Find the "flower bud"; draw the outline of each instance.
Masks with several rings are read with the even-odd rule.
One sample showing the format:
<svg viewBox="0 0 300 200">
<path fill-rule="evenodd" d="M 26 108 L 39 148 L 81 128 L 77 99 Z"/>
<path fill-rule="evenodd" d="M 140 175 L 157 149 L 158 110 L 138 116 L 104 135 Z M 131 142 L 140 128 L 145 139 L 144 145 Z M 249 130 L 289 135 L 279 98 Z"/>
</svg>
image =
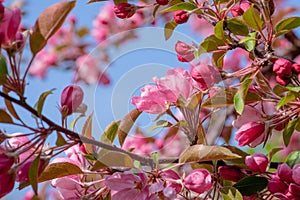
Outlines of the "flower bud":
<svg viewBox="0 0 300 200">
<path fill-rule="evenodd" d="M 296 73 L 300 73 L 300 64 L 296 63 L 292 65 L 293 69 Z"/>
<path fill-rule="evenodd" d="M 246 156 L 245 161 L 245 163 L 249 169 L 253 172 L 258 172 L 262 173 L 266 172 L 266 171 L 268 164 L 268 158 L 264 155 L 261 153 L 258 152 L 250 156 Z"/>
<path fill-rule="evenodd" d="M 286 182 L 289 183 L 293 182 L 292 174 L 292 170 L 286 163 L 282 163 L 284 164 L 279 165 L 277 169 L 277 173 L 279 177 L 281 180 Z"/>
<path fill-rule="evenodd" d="M 4 152 L 0 152 L 0 175 L 5 173 L 10 170 L 11 167 L 14 163 L 14 158 L 12 157 L 8 157 L 7 154 L 6 156 Z"/>
<path fill-rule="evenodd" d="M 263 142 L 264 136 L 265 126 L 263 123 L 255 122 L 248 122 L 240 127 L 236 134 L 235 140 L 239 141 L 238 142 L 238 145 L 241 146 L 250 145 L 248 146 L 254 147 Z"/>
<path fill-rule="evenodd" d="M 189 17 L 187 11 L 181 10 L 179 10 L 175 12 L 174 15 L 174 21 L 178 24 L 182 24 L 187 22 Z"/>
<path fill-rule="evenodd" d="M 61 96 L 61 111 L 63 116 L 66 116 L 72 114 L 80 105 L 82 103 L 84 94 L 82 89 L 81 88 L 81 87 L 75 85 L 71 85 L 69 86 L 68 86 L 62 91 Z"/>
<path fill-rule="evenodd" d="M 127 3 L 118 3 L 120 4 L 116 4 L 113 9 L 114 12 L 117 17 L 122 19 L 127 18 L 129 18 L 135 14 L 137 8 L 135 7 L 137 6 Z"/>
<path fill-rule="evenodd" d="M 243 178 L 245 177 L 245 175 L 241 170 L 239 167 L 233 166 L 220 166 L 219 169 L 219 174 L 223 179 L 235 182 L 237 182 Z"/>
<path fill-rule="evenodd" d="M 288 60 L 281 58 L 280 58 L 276 60 L 273 66 L 273 70 L 277 75 L 281 77 L 290 75 L 292 70 L 292 63 Z"/>
<path fill-rule="evenodd" d="M 5 174 L 0 174 L 0 198 L 1 198 L 13 190 L 15 181 L 15 174 L 12 173 L 10 174 L 6 172 Z"/>
<path fill-rule="evenodd" d="M 293 167 L 292 172 L 292 177 L 295 183 L 298 183 L 296 184 L 300 185 L 300 164 L 297 164 Z"/>
<path fill-rule="evenodd" d="M 5 8 L 2 3 L 1 1 L 0 3 L 0 23 L 4 22 L 3 21 L 4 14 Z"/>
<path fill-rule="evenodd" d="M 157 4 L 162 5 L 167 5 L 169 2 L 169 0 L 156 0 Z"/>
<path fill-rule="evenodd" d="M 288 189 L 288 185 L 281 180 L 277 175 L 273 175 L 270 180 L 268 184 L 268 190 L 272 193 L 286 193 L 284 192 Z"/>
<path fill-rule="evenodd" d="M 291 183 L 289 186 L 289 193 L 290 193 L 292 194 L 294 198 L 289 198 L 292 199 L 300 199 L 300 186 L 294 183 Z"/>
<path fill-rule="evenodd" d="M 194 47 L 183 42 L 179 41 L 178 40 L 175 46 L 175 52 L 176 50 L 178 60 L 182 62 L 190 62 L 195 58 L 194 53 Z"/>
<path fill-rule="evenodd" d="M 243 15 L 244 12 L 243 9 L 240 8 L 240 7 L 237 7 L 233 8 L 230 10 L 233 17 L 235 17 Z"/>
<path fill-rule="evenodd" d="M 281 85 L 285 86 L 289 84 L 290 83 L 290 79 L 289 78 L 285 78 L 278 76 L 276 76 L 276 82 L 280 84 Z"/>
<path fill-rule="evenodd" d="M 195 169 L 197 170 L 193 170 L 186 178 L 185 176 L 184 183 L 185 187 L 192 191 L 196 192 L 200 194 L 201 194 L 207 191 L 211 188 L 212 184 L 211 176 L 209 171 L 205 169 Z"/>
</svg>

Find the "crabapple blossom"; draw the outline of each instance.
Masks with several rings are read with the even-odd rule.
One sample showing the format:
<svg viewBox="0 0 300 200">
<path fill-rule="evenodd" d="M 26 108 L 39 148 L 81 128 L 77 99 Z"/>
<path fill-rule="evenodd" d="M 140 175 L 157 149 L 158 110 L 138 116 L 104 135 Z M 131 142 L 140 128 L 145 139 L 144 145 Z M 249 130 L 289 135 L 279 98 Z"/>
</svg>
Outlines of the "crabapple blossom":
<svg viewBox="0 0 300 200">
<path fill-rule="evenodd" d="M 29 172 L 30 167 L 35 158 L 33 157 L 32 157 L 29 159 L 17 169 L 16 174 L 16 181 L 19 182 L 25 182 L 29 180 L 28 174 Z M 47 163 L 44 159 L 40 159 L 38 169 L 38 174 L 42 174 L 41 173 Z"/>
<path fill-rule="evenodd" d="M 189 45 L 183 42 L 179 41 L 178 40 L 175 46 L 175 52 L 176 50 L 178 60 L 182 62 L 190 62 L 195 58 L 194 53 L 195 48 L 191 45 Z"/>
<path fill-rule="evenodd" d="M 241 146 L 249 145 L 251 147 L 255 147 L 261 143 L 263 142 L 264 138 L 265 124 L 256 122 L 248 122 L 240 127 L 240 128 L 236 133 L 235 141 L 236 140 L 238 141 L 238 145 Z"/>
<path fill-rule="evenodd" d="M 193 170 L 187 177 L 185 177 L 183 182 L 185 187 L 194 192 L 201 194 L 209 190 L 212 186 L 212 179 L 209 171 L 205 169 L 195 169 L 197 170 Z"/>
<path fill-rule="evenodd" d="M 169 2 L 169 0 L 156 0 L 156 2 L 160 5 L 167 5 Z"/>
<path fill-rule="evenodd" d="M 300 73 L 300 64 L 296 63 L 294 63 L 293 65 L 292 63 L 292 69 L 295 71 L 293 72 Z"/>
<path fill-rule="evenodd" d="M 9 170 L 14 163 L 14 159 L 13 157 L 9 157 L 5 154 L 5 150 L 0 146 L 0 174 L 3 174 L 7 172 L 8 170 L 9 172 Z"/>
<path fill-rule="evenodd" d="M 258 172 L 262 173 L 266 172 L 266 171 L 268 164 L 268 158 L 264 155 L 261 153 L 258 152 L 250 156 L 246 156 L 245 161 L 245 163 L 249 169 L 253 172 Z"/>
<path fill-rule="evenodd" d="M 230 10 L 233 17 L 241 16 L 244 12 L 242 8 L 238 7 L 234 7 Z"/>
<path fill-rule="evenodd" d="M 292 177 L 295 183 L 298 183 L 296 184 L 300 185 L 300 164 L 297 164 L 293 167 L 292 172 Z"/>
<path fill-rule="evenodd" d="M 188 11 L 181 10 L 177 10 L 179 11 L 174 12 L 174 21 L 178 24 L 182 24 L 187 22 L 189 18 L 189 16 L 187 12 Z"/>
<path fill-rule="evenodd" d="M 136 10 L 136 6 L 128 3 L 119 3 L 114 6 L 113 10 L 117 17 L 122 18 L 120 19 L 129 18 L 135 14 Z"/>
<path fill-rule="evenodd" d="M 0 186 L 1 184 L 0 191 L 0 198 L 1 198 L 13 190 L 15 181 L 15 174 L 13 173 L 4 172 L 6 173 L 1 173 L 0 176 Z"/>
<path fill-rule="evenodd" d="M 82 103 L 84 94 L 82 88 L 76 85 L 71 85 L 69 86 L 68 86 L 62 91 L 60 101 L 61 99 L 61 111 L 64 117 L 65 116 L 72 114 L 80 105 Z"/>
<path fill-rule="evenodd" d="M 164 170 L 166 171 L 162 171 L 160 174 L 162 178 L 167 179 L 166 182 L 166 186 L 172 188 L 174 188 L 177 194 L 180 193 L 181 189 L 182 189 L 182 185 L 180 183 L 176 182 L 176 180 L 180 180 L 180 177 L 175 171 L 171 170 Z"/>
<path fill-rule="evenodd" d="M 281 58 L 277 59 L 274 63 L 273 67 L 273 71 L 280 77 L 282 77 L 290 75 L 292 71 L 292 63 L 290 61 L 283 58 Z"/>
<path fill-rule="evenodd" d="M 237 182 L 246 176 L 246 174 L 242 172 L 240 168 L 236 166 L 220 166 L 219 169 L 219 174 L 223 179 L 228 180 L 235 182 Z"/>
</svg>

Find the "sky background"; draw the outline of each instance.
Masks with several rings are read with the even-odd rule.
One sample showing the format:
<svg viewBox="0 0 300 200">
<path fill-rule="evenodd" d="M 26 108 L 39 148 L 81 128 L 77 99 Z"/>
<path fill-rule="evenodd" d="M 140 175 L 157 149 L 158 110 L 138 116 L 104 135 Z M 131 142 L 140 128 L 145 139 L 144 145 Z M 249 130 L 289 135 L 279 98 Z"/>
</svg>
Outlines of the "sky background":
<svg viewBox="0 0 300 200">
<path fill-rule="evenodd" d="M 111 78 L 112 84 L 106 87 L 95 85 L 88 86 L 81 85 L 85 92 L 84 102 L 89 106 L 88 114 L 95 110 L 94 125 L 94 137 L 99 139 L 103 130 L 111 121 L 120 119 L 134 107 L 130 103 L 131 96 L 139 94 L 139 89 L 144 85 L 151 82 L 152 77 L 156 76 L 160 77 L 164 76 L 166 71 L 173 67 L 183 67 L 187 69 L 189 65 L 178 62 L 174 50 L 174 45 L 178 39 L 190 43 L 191 41 L 200 42 L 200 37 L 194 34 L 184 26 L 179 26 L 169 41 L 164 40 L 162 28 L 142 28 L 138 30 L 140 36 L 138 40 L 133 40 L 123 46 L 118 50 L 113 50 L 113 61 L 107 69 L 108 74 Z M 54 94 L 49 96 L 45 103 L 44 114 L 54 121 L 59 122 L 60 114 L 57 108 L 60 94 L 64 87 L 72 83 L 73 73 L 55 69 L 50 69 L 46 78 L 42 80 L 32 77 L 29 78 L 26 93 L 29 104 L 34 105 L 42 92 L 55 88 Z M 71 12 L 78 17 L 79 26 L 92 27 L 92 21 L 98 14 L 103 3 L 86 4 L 87 0 L 78 0 L 75 9 Z M 56 0 L 32 0 L 27 2 L 23 9 L 27 12 L 22 22 L 28 27 L 32 26 L 40 13 L 49 6 L 60 1 Z M 151 115 L 143 114 L 137 124 L 147 131 L 151 127 L 151 123 L 155 117 Z M 4 198 L 8 200 L 13 199 L 22 199 L 25 190 L 20 191 L 16 190 L 13 193 Z M 21 130 L 14 127 L 8 126 L 4 126 L 8 133 L 18 132 Z M 298 6 L 299 1 L 295 0 L 290 0 L 287 5 Z M 27 113 L 19 109 L 21 117 L 28 117 Z M 0 107 L 5 107 L 1 99 Z M 77 129 L 80 130 L 81 121 Z M 6 5 L 12 1 L 6 1 Z"/>
</svg>

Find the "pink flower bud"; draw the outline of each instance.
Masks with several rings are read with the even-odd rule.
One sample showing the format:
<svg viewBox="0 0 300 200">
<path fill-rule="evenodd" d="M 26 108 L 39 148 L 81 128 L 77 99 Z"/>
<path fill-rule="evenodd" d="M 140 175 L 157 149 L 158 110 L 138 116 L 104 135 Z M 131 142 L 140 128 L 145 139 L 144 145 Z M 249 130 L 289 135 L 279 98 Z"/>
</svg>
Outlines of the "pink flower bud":
<svg viewBox="0 0 300 200">
<path fill-rule="evenodd" d="M 293 182 L 292 173 L 293 175 L 292 170 L 286 163 L 282 163 L 284 164 L 279 165 L 277 169 L 277 173 L 279 177 L 281 180 L 286 182 L 289 183 Z"/>
<path fill-rule="evenodd" d="M 137 8 L 135 7 L 137 6 L 127 3 L 121 3 L 116 5 L 115 5 L 113 9 L 114 12 L 116 16 L 122 19 L 127 18 L 129 18 L 135 14 Z"/>
<path fill-rule="evenodd" d="M 233 17 L 235 17 L 243 15 L 244 12 L 243 9 L 240 8 L 240 7 L 237 7 L 233 8 L 230 10 Z"/>
<path fill-rule="evenodd" d="M 292 172 L 292 177 L 295 183 L 298 183 L 296 184 L 300 185 L 300 164 L 297 164 L 293 167 Z"/>
<path fill-rule="evenodd" d="M 174 21 L 178 24 L 182 24 L 187 22 L 189 17 L 187 11 L 181 10 L 179 10 L 175 12 L 174 15 Z"/>
<path fill-rule="evenodd" d="M 21 12 L 19 8 L 14 8 L 12 11 L 8 9 L 5 9 L 3 19 L 3 23 L 0 23 L 0 44 L 3 46 L 9 46 L 14 42 L 16 38 L 16 34 L 20 24 L 21 20 Z"/>
<path fill-rule="evenodd" d="M 162 5 L 167 5 L 169 2 L 169 0 L 156 0 L 157 4 Z"/>
<path fill-rule="evenodd" d="M 292 70 L 292 63 L 288 60 L 281 58 L 280 58 L 276 60 L 273 66 L 273 70 L 277 75 L 281 77 L 290 75 Z"/>
<path fill-rule="evenodd" d="M 277 174 L 275 175 L 273 175 L 270 180 L 268 184 L 268 190 L 272 193 L 285 193 L 288 188 L 288 185 L 281 180 L 278 176 Z"/>
<path fill-rule="evenodd" d="M 276 76 L 276 82 L 280 84 L 281 85 L 285 86 L 289 84 L 290 83 L 290 79 L 289 78 L 285 78 L 278 76 Z"/>
<path fill-rule="evenodd" d="M 264 136 L 265 126 L 263 123 L 255 122 L 248 122 L 240 127 L 236 134 L 235 140 L 239 141 L 238 142 L 238 145 L 241 146 L 250 145 L 248 146 L 254 147 L 263 142 Z"/>
<path fill-rule="evenodd" d="M 300 199 L 300 186 L 294 183 L 291 183 L 289 186 L 289 193 L 293 195 L 294 198 L 289 198 L 292 199 Z"/>
<path fill-rule="evenodd" d="M 5 8 L 2 3 L 1 1 L 0 3 L 0 23 L 4 22 L 3 21 L 4 14 Z"/>
<path fill-rule="evenodd" d="M 241 170 L 239 167 L 233 166 L 220 166 L 219 169 L 219 174 L 223 179 L 228 180 L 235 182 L 237 182 L 246 176 Z"/>
<path fill-rule="evenodd" d="M 197 82 L 197 84 L 201 90 L 206 90 L 213 86 L 214 84 L 219 82 L 221 79 L 219 71 L 214 67 L 209 65 L 203 64 L 199 64 L 191 69 L 191 75 L 193 79 Z"/>
<path fill-rule="evenodd" d="M 182 185 L 171 180 L 180 180 L 180 177 L 175 171 L 171 170 L 166 170 L 161 173 L 162 178 L 166 178 L 167 179 L 166 183 L 166 187 L 169 187 L 174 188 L 177 194 L 180 193 L 181 189 L 182 189 Z M 168 181 L 169 180 L 171 181 Z"/>
<path fill-rule="evenodd" d="M 253 172 L 259 172 L 263 173 L 267 171 L 266 170 L 268 165 L 268 158 L 264 155 L 261 153 L 258 152 L 250 156 L 246 156 L 245 161 L 245 163 L 249 169 Z"/>
<path fill-rule="evenodd" d="M 71 85 L 69 86 L 68 86 L 62 91 L 61 96 L 61 111 L 63 115 L 69 115 L 73 113 L 80 105 L 82 103 L 84 94 L 82 89 L 81 88 L 81 87 L 75 85 Z"/>
<path fill-rule="evenodd" d="M 212 186 L 212 179 L 209 171 L 205 169 L 195 169 L 197 170 L 193 170 L 186 178 L 185 176 L 184 183 L 185 187 L 192 191 L 196 192 L 200 194 L 201 194 L 209 190 Z"/>
<path fill-rule="evenodd" d="M 300 73 L 300 64 L 296 63 L 292 65 L 293 69 L 296 73 Z"/>
<path fill-rule="evenodd" d="M 13 190 L 15 181 L 15 174 L 11 173 L 13 174 L 4 173 L 6 174 L 0 174 L 0 198 L 1 198 Z"/>
<path fill-rule="evenodd" d="M 182 62 L 190 62 L 195 58 L 194 55 L 194 47 L 183 42 L 179 41 L 178 40 L 175 46 L 175 52 L 176 50 L 178 60 Z"/>
<path fill-rule="evenodd" d="M 0 151 L 0 174 L 2 174 L 6 173 L 10 169 L 14 162 L 14 158 L 13 157 L 9 157 L 6 155 L 5 154 L 5 153 Z"/>
<path fill-rule="evenodd" d="M 23 35 L 21 32 L 17 32 L 16 35 L 16 41 L 15 39 L 16 43 L 16 46 L 18 50 L 22 49 L 23 45 L 24 47 L 25 41 Z"/>
</svg>

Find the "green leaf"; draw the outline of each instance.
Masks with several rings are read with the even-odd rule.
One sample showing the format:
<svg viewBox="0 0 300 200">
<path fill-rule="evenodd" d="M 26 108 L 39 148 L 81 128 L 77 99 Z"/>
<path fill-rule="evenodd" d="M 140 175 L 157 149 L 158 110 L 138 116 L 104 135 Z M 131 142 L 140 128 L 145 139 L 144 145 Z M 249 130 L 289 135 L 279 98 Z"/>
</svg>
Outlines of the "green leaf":
<svg viewBox="0 0 300 200">
<path fill-rule="evenodd" d="M 208 146 L 200 144 L 196 145 L 194 145 L 189 147 L 180 155 L 179 159 L 179 163 L 198 162 L 204 161 L 219 160 L 236 159 L 242 157 L 238 155 L 233 153 L 227 148 L 219 146 Z"/>
<path fill-rule="evenodd" d="M 300 118 L 298 116 L 298 120 L 295 126 L 295 130 L 299 132 L 300 132 Z"/>
<path fill-rule="evenodd" d="M 152 154 L 151 152 L 151 157 L 156 164 L 160 163 L 159 162 L 159 156 L 158 152 L 153 152 Z"/>
<path fill-rule="evenodd" d="M 54 143 L 58 146 L 57 147 L 63 146 L 63 145 L 67 144 L 67 143 L 62 135 L 58 132 L 57 131 L 57 136 L 56 143 Z"/>
<path fill-rule="evenodd" d="M 195 4 L 187 2 L 181 2 L 183 3 L 179 3 L 169 7 L 161 11 L 162 12 L 172 12 L 180 10 L 185 10 L 190 11 L 195 9 L 198 7 Z"/>
<path fill-rule="evenodd" d="M 166 120 L 160 120 L 156 122 L 150 129 L 152 131 L 159 128 L 169 127 L 172 126 L 172 123 Z"/>
<path fill-rule="evenodd" d="M 129 132 L 134 124 L 136 120 L 142 112 L 137 109 L 135 109 L 131 111 L 121 120 L 118 131 L 118 137 L 120 145 L 122 146 Z"/>
<path fill-rule="evenodd" d="M 272 148 L 270 152 L 269 153 L 269 160 L 272 161 L 273 156 L 278 152 L 284 149 L 285 148 Z"/>
<path fill-rule="evenodd" d="M 236 110 L 238 114 L 242 114 L 242 113 L 244 109 L 245 102 L 245 98 L 248 92 L 248 90 L 252 82 L 252 80 L 251 78 L 247 78 L 242 82 L 240 87 L 234 97 L 234 105 Z"/>
<path fill-rule="evenodd" d="M 226 53 L 226 51 L 221 51 L 219 52 L 214 52 L 212 55 L 212 60 L 214 65 L 220 68 L 223 68 L 224 58 L 224 57 Z"/>
<path fill-rule="evenodd" d="M 203 53 L 210 52 L 217 50 L 218 50 L 219 45 L 220 46 L 224 46 L 225 45 L 224 41 L 219 39 L 214 35 L 210 35 L 209 37 L 205 38 L 203 42 L 200 44 L 199 49 L 199 55 Z"/>
<path fill-rule="evenodd" d="M 126 0 L 113 0 L 115 5 L 122 3 L 128 3 L 128 1 Z"/>
<path fill-rule="evenodd" d="M 234 97 L 234 106 L 236 110 L 237 113 L 241 115 L 242 111 L 243 113 L 244 107 L 244 101 L 242 97 L 239 93 L 236 93 Z"/>
<path fill-rule="evenodd" d="M 51 180 L 56 178 L 60 178 L 66 176 L 72 175 L 81 174 L 83 173 L 79 167 L 71 163 L 67 162 L 62 162 L 58 163 L 53 163 L 47 166 L 43 172 L 41 174 L 38 179 L 38 181 L 39 183 Z"/>
<path fill-rule="evenodd" d="M 107 166 L 112 167 L 134 167 L 133 161 L 131 157 L 129 155 L 119 152 L 118 152 L 111 151 L 107 152 L 101 156 L 97 158 L 100 162 Z"/>
<path fill-rule="evenodd" d="M 155 20 L 157 12 L 160 7 L 160 6 L 158 3 L 154 8 L 152 14 L 152 15 Z"/>
<path fill-rule="evenodd" d="M 38 174 L 39 168 L 40 158 L 38 155 L 33 161 L 30 166 L 28 173 L 29 183 L 32 187 L 35 194 L 38 195 Z"/>
<path fill-rule="evenodd" d="M 260 71 L 256 74 L 255 81 L 260 88 L 266 93 L 272 95 L 274 95 L 274 93 L 269 83 L 269 82 L 261 72 Z"/>
<path fill-rule="evenodd" d="M 0 85 L 2 85 L 6 83 L 6 82 L 8 71 L 5 57 L 4 56 L 0 54 Z"/>
<path fill-rule="evenodd" d="M 240 44 L 245 43 L 246 50 L 250 52 L 253 51 L 256 45 L 256 32 L 251 32 L 253 33 L 249 33 L 248 36 L 247 36 L 240 40 L 239 44 L 240 42 Z"/>
<path fill-rule="evenodd" d="M 114 121 L 109 124 L 105 129 L 104 132 L 101 137 L 101 140 L 102 142 L 111 143 L 109 144 L 113 143 L 113 142 L 116 137 L 118 132 L 118 128 L 120 124 L 120 120 L 118 121 Z"/>
<path fill-rule="evenodd" d="M 44 104 L 45 101 L 47 96 L 54 93 L 52 92 L 57 89 L 52 89 L 49 91 L 43 92 L 40 96 L 38 101 L 35 105 L 36 111 L 37 109 L 38 116 L 41 116 Z"/>
<path fill-rule="evenodd" d="M 5 98 L 5 103 L 6 107 L 9 112 L 15 119 L 20 120 L 20 118 L 17 113 L 11 101 L 10 101 L 6 99 Z"/>
<path fill-rule="evenodd" d="M 247 36 L 249 33 L 248 27 L 244 25 L 242 21 L 237 18 L 233 18 L 226 21 L 226 24 L 227 22 L 226 26 L 230 32 L 231 32 L 236 35 Z"/>
<path fill-rule="evenodd" d="M 299 27 L 300 25 L 300 17 L 290 17 L 285 19 L 284 19 L 276 24 L 275 28 L 276 34 L 276 36 L 279 36 L 284 34 L 290 31 L 295 28 Z"/>
<path fill-rule="evenodd" d="M 220 21 L 216 24 L 214 29 L 214 33 L 216 37 L 217 38 L 221 40 L 224 38 L 224 21 L 222 20 Z"/>
<path fill-rule="evenodd" d="M 82 135 L 86 137 L 91 139 L 93 138 L 92 135 L 92 125 L 93 111 L 88 117 L 84 124 L 83 128 L 82 129 Z M 89 153 L 93 153 L 93 151 L 92 144 L 90 144 L 84 143 L 84 146 L 87 152 Z"/>
<path fill-rule="evenodd" d="M 298 121 L 298 119 L 296 118 L 292 120 L 291 120 L 285 128 L 283 132 L 283 138 L 285 146 L 287 147 L 290 141 L 292 135 L 295 129 L 295 126 Z"/>
<path fill-rule="evenodd" d="M 230 106 L 234 104 L 234 95 L 236 94 L 238 90 L 235 88 L 219 88 L 215 95 L 214 95 L 210 98 L 206 99 L 202 104 L 202 107 L 207 107 L 220 108 L 226 106 Z M 251 91 L 248 91 L 245 100 L 245 104 L 247 103 L 251 103 L 256 102 L 261 100 L 261 98 L 255 93 Z"/>
<path fill-rule="evenodd" d="M 185 107 L 192 111 L 193 111 L 198 107 L 201 102 L 203 97 L 203 93 L 201 92 L 202 91 L 198 92 L 192 95 L 193 96 L 189 98 L 191 99 L 185 103 Z"/>
<path fill-rule="evenodd" d="M 244 196 L 250 196 L 258 193 L 267 187 L 268 183 L 268 179 L 264 177 L 254 176 L 249 176 L 245 178 L 244 178 L 232 186 L 239 190 L 240 193 Z"/>
<path fill-rule="evenodd" d="M 236 188 L 232 187 L 228 187 L 230 186 L 226 187 L 220 188 L 220 191 L 224 200 L 243 200 L 243 196 L 242 195 Z"/>
<path fill-rule="evenodd" d="M 295 151 L 290 153 L 288 156 L 286 161 L 287 165 L 289 165 L 292 169 L 293 167 L 293 166 L 300 163 L 300 149 L 299 151 Z"/>
<path fill-rule="evenodd" d="M 102 2 L 107 1 L 109 0 L 90 0 L 86 3 L 88 4 L 98 2 Z"/>
<path fill-rule="evenodd" d="M 289 86 L 286 87 L 286 88 L 291 91 L 296 92 L 300 92 L 300 86 L 295 87 Z"/>
<path fill-rule="evenodd" d="M 4 109 L 0 109 L 0 123 L 10 123 L 8 124 L 13 123 L 13 121 L 11 117 Z"/>
<path fill-rule="evenodd" d="M 244 22 L 250 27 L 255 30 L 257 31 L 262 30 L 263 22 L 260 17 L 259 12 L 255 9 L 253 3 L 250 8 L 245 12 L 244 11 L 243 18 Z"/>
<path fill-rule="evenodd" d="M 168 40 L 172 35 L 174 30 L 177 26 L 177 23 L 175 21 L 171 21 L 167 23 L 166 23 L 164 27 L 164 34 L 165 40 Z"/>
<path fill-rule="evenodd" d="M 52 5 L 42 12 L 40 16 L 38 18 L 32 30 L 32 32 L 30 36 L 30 47 L 31 51 L 34 55 L 38 53 L 41 49 L 43 49 L 47 42 L 50 37 L 61 27 L 67 16 L 70 12 L 75 6 L 76 1 L 67 1 L 65 2 L 60 2 L 53 5 Z"/>
<path fill-rule="evenodd" d="M 276 107 L 278 109 L 292 101 L 296 99 L 299 95 L 299 93 L 298 92 L 290 91 L 282 98 L 281 99 L 278 103 Z"/>
</svg>

